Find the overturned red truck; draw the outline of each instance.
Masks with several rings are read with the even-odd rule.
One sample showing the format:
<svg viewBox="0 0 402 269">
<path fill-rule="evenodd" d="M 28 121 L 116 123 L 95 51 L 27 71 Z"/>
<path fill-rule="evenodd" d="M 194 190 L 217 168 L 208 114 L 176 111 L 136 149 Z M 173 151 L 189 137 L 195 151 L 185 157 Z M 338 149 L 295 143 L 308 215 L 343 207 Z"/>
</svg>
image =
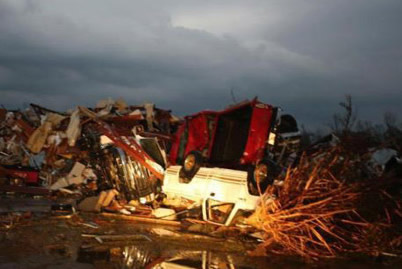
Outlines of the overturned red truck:
<svg viewBox="0 0 402 269">
<path fill-rule="evenodd" d="M 174 137 L 169 157 L 171 166 L 166 170 L 163 185 L 163 191 L 167 196 L 167 201 L 173 204 L 178 200 L 183 199 L 193 201 L 195 205 L 201 205 L 203 220 L 220 225 L 230 225 L 236 219 L 254 210 L 258 202 L 259 196 L 280 172 L 290 165 L 296 156 L 300 140 L 300 134 L 295 119 L 289 115 L 281 115 L 280 109 L 254 99 L 230 107 L 222 111 L 203 111 L 194 115 L 185 117 L 184 123 L 180 126 Z"/>
<path fill-rule="evenodd" d="M 261 187 L 265 187 L 276 176 L 293 161 L 294 155 L 298 149 L 300 141 L 300 133 L 295 119 L 290 115 L 282 114 L 279 108 L 259 101 L 255 98 L 251 101 L 246 101 L 230 107 L 222 111 L 203 111 L 187 117 L 176 133 L 172 145 L 169 156 L 170 163 L 183 165 L 181 172 L 181 176 L 188 179 L 192 178 L 201 166 L 227 168 L 248 171 L 250 181 L 256 187 L 256 182 L 260 182 Z"/>
</svg>

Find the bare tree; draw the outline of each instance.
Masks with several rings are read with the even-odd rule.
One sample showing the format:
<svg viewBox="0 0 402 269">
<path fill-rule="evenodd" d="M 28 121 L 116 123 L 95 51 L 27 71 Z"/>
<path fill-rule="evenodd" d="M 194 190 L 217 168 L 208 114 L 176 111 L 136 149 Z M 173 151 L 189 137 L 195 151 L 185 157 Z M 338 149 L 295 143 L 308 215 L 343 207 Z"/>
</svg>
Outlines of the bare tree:
<svg viewBox="0 0 402 269">
<path fill-rule="evenodd" d="M 234 87 L 231 87 L 230 91 L 232 100 L 235 105 L 237 102 L 237 100 L 234 93 Z"/>
<path fill-rule="evenodd" d="M 396 127 L 397 123 L 397 118 L 395 114 L 391 112 L 387 112 L 385 113 L 384 114 L 384 121 L 385 125 L 389 128 L 392 127 Z"/>
<path fill-rule="evenodd" d="M 385 141 L 388 146 L 398 150 L 398 151 L 402 151 L 402 128 L 398 126 L 398 122 L 397 117 L 396 115 L 390 112 L 386 112 L 384 115 L 384 122 L 386 126 L 386 130 L 384 135 L 385 137 Z"/>
<path fill-rule="evenodd" d="M 331 127 L 333 131 L 334 132 L 338 134 L 349 134 L 356 122 L 356 114 L 357 114 L 352 102 L 352 98 L 349 94 L 345 96 L 345 101 L 339 103 L 339 104 L 343 109 L 344 110 L 342 114 L 337 113 L 333 115 L 333 122 Z"/>
</svg>

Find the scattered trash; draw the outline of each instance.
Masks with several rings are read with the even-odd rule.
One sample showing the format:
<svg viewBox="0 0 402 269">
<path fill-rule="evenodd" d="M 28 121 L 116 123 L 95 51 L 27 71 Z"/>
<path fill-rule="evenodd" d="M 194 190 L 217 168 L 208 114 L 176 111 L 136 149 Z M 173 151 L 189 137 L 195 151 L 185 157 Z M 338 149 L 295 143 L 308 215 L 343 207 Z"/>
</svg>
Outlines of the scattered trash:
<svg viewBox="0 0 402 269">
<path fill-rule="evenodd" d="M 174 237 L 180 237 L 180 234 L 163 228 L 154 228 L 150 231 L 154 234 L 159 235 L 157 236 Z"/>
<path fill-rule="evenodd" d="M 85 199 L 78 204 L 78 209 L 82 211 L 91 212 L 100 212 L 103 205 L 104 196 L 103 198 L 100 194 L 99 196 L 94 196 L 85 198 Z"/>
<path fill-rule="evenodd" d="M 116 221 L 172 226 L 188 232 L 204 234 L 223 241 L 230 234 L 241 234 L 261 243 L 253 255 L 269 252 L 285 254 L 294 254 L 309 258 L 334 257 L 343 252 L 383 253 L 388 256 L 399 256 L 392 252 L 402 246 L 399 227 L 402 219 L 400 194 L 401 156 L 397 149 L 385 145 L 364 143 L 358 134 L 330 134 L 304 149 L 300 148 L 302 135 L 293 116 L 281 113 L 279 108 L 254 99 L 231 106 L 222 111 L 203 111 L 181 119 L 151 103 L 135 106 L 128 105 L 124 100 L 109 99 L 99 101 L 95 108 L 78 107 L 68 113 L 56 112 L 34 104 L 26 111 L 10 111 L 0 108 L 0 192 L 14 197 L 30 195 L 33 202 L 0 206 L 0 221 L 0 228 L 11 229 L 22 219 L 26 220 L 30 218 L 27 214 L 47 214 L 55 221 L 66 219 L 82 229 L 96 229 L 99 234 L 82 234 L 82 238 L 93 240 L 98 247 L 114 241 L 152 241 L 148 236 L 140 234 L 102 234 L 103 230 L 99 223 L 81 219 L 77 213 L 98 216 L 108 223 Z M 191 236 L 161 228 L 153 228 L 151 233 L 164 237 L 197 238 L 195 234 Z M 371 211 L 375 218 L 363 210 L 360 204 L 375 205 L 363 200 L 373 194 L 379 205 Z M 384 234 L 383 246 L 378 242 L 371 242 L 370 233 Z M 48 246 L 48 252 L 69 252 L 61 245 Z M 49 202 L 44 205 L 39 202 L 42 198 Z"/>
<path fill-rule="evenodd" d="M 139 240 L 152 241 L 148 236 L 140 234 L 128 234 L 108 235 L 101 235 L 85 234 L 80 235 L 84 238 L 94 238 L 94 239 L 102 241 L 102 243 L 105 241 L 122 241 Z"/>
<path fill-rule="evenodd" d="M 81 225 L 89 227 L 94 229 L 98 229 L 99 227 L 99 225 L 93 222 L 83 222 L 85 223 L 81 223 Z"/>
<path fill-rule="evenodd" d="M 97 241 L 101 244 L 103 244 L 103 240 L 98 236 L 94 237 L 96 241 Z"/>
<path fill-rule="evenodd" d="M 55 204 L 51 205 L 52 216 L 53 215 L 60 216 L 64 216 L 73 214 L 76 212 L 75 208 L 72 204 L 58 203 L 59 204 Z"/>
<path fill-rule="evenodd" d="M 175 212 L 177 211 L 167 208 L 157 208 L 152 211 L 153 216 L 158 219 L 175 220 L 176 220 L 176 214 L 180 214 Z"/>
</svg>

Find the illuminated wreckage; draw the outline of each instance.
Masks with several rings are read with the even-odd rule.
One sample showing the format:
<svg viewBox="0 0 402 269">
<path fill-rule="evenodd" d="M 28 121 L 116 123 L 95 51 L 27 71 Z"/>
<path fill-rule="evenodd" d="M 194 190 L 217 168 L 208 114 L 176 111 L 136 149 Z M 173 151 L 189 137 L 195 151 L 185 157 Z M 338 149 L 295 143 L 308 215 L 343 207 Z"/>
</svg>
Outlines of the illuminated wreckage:
<svg viewBox="0 0 402 269">
<path fill-rule="evenodd" d="M 165 205 L 180 208 L 200 208 L 203 221 L 221 225 L 231 225 L 236 218 L 246 212 L 252 212 L 256 208 L 260 195 L 273 180 L 277 176 L 285 170 L 293 161 L 300 142 L 300 133 L 293 117 L 289 115 L 281 115 L 278 108 L 260 102 L 255 99 L 218 112 L 212 111 L 205 111 L 186 117 L 174 135 L 171 144 L 169 156 L 170 165 L 168 168 L 165 151 L 159 146 L 157 138 L 147 138 L 137 134 L 133 136 L 122 136 L 106 125 L 98 121 L 97 129 L 103 134 L 101 155 L 103 172 L 108 174 L 109 184 L 123 194 L 127 200 L 135 199 L 145 202 L 150 202 L 158 195 L 163 195 Z"/>
</svg>

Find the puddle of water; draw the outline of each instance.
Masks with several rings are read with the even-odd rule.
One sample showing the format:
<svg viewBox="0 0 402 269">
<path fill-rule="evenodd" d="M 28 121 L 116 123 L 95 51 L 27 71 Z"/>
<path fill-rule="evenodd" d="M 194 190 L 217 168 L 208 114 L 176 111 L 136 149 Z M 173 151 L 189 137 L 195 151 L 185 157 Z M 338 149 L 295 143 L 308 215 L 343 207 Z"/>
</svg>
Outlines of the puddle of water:
<svg viewBox="0 0 402 269">
<path fill-rule="evenodd" d="M 78 255 L 77 262 L 83 264 L 90 264 L 97 268 L 146 269 L 191 269 L 195 268 L 208 269 L 250 269 L 254 268 L 275 269 L 279 268 L 283 269 L 316 268 L 339 269 L 350 268 L 350 269 L 377 268 L 395 268 L 395 264 L 391 263 L 387 264 L 378 262 L 372 259 L 345 259 L 321 261 L 317 263 L 305 263 L 295 257 L 274 256 L 272 257 L 252 257 L 248 256 L 244 253 L 234 252 L 225 252 L 224 248 L 220 251 L 209 250 L 199 250 L 189 249 L 184 245 L 178 248 L 169 245 L 152 242 L 139 242 L 135 244 L 124 246 L 98 247 L 79 250 Z M 400 268 L 401 263 L 399 262 L 396 268 Z"/>
<path fill-rule="evenodd" d="M 223 269 L 247 269 L 258 268 L 255 266 L 248 266 L 247 257 L 240 257 L 235 255 L 220 253 L 209 251 L 177 250 L 162 250 L 159 248 L 152 248 L 148 246 L 131 245 L 122 247 L 115 247 L 107 249 L 81 249 L 78 254 L 77 262 L 84 263 L 89 263 L 99 267 L 103 265 L 108 265 L 112 268 L 123 268 L 138 269 L 142 268 L 169 269 L 176 269 L 199 268 L 206 269 L 210 268 Z"/>
</svg>

